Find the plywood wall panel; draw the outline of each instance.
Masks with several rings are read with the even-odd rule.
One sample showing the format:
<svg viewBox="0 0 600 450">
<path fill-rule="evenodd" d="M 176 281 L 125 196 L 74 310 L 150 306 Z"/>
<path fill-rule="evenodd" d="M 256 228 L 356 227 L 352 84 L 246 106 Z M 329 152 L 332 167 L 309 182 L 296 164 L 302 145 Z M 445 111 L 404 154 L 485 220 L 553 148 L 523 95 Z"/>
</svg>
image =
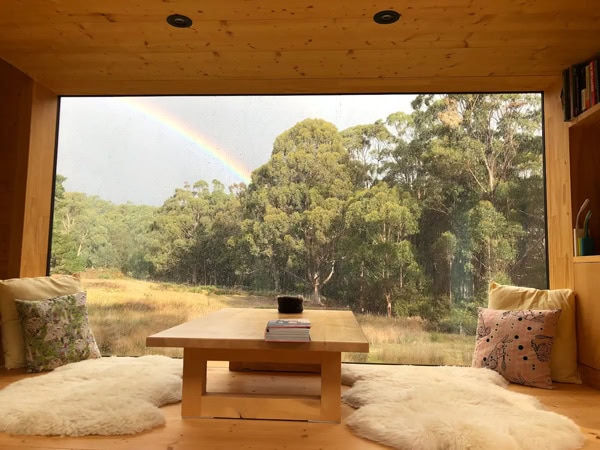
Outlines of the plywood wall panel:
<svg viewBox="0 0 600 450">
<path fill-rule="evenodd" d="M 23 234 L 24 238 L 21 249 L 21 258 L 20 273 L 21 277 L 46 275 L 47 269 L 47 259 L 50 227 L 51 209 L 51 200 L 55 153 L 56 127 L 58 104 L 57 96 L 46 88 L 36 83 L 33 88 L 30 136 L 26 184 L 26 194 L 23 224 Z"/>
<path fill-rule="evenodd" d="M 541 43 L 566 52 L 582 40 L 596 39 L 598 30 L 578 29 L 537 30 L 527 27 L 506 39 L 498 39 L 498 32 L 486 28 L 476 31 L 459 27 L 433 27 L 423 29 L 422 24 L 405 25 L 391 33 L 382 33 L 380 26 L 362 19 L 337 20 L 335 28 L 316 20 L 279 22 L 270 20 L 241 21 L 237 20 L 215 20 L 205 21 L 188 30 L 168 30 L 162 17 L 153 22 L 142 23 L 132 27 L 127 21 L 112 23 L 104 21 L 84 24 L 62 23 L 49 27 L 32 24 L 17 26 L 6 40 L 0 39 L 0 51 L 12 54 L 23 53 L 67 53 L 91 50 L 95 52 L 199 52 L 209 50 L 233 50 L 241 52 L 296 50 L 300 51 L 349 49 L 360 50 L 386 49 L 469 48 L 511 48 L 537 50 L 542 49 Z M 278 34 L 281 39 L 273 39 Z"/>
<path fill-rule="evenodd" d="M 198 53 L 159 53 L 115 54 L 95 53 L 43 54 L 14 56 L 11 61 L 18 67 L 25 66 L 34 73 L 52 73 L 53 77 L 69 81 L 84 79 L 91 81 L 109 80 L 118 81 L 172 80 L 173 84 L 182 80 L 222 79 L 260 79 L 266 82 L 270 79 L 285 78 L 295 79 L 310 78 L 323 78 L 342 79 L 348 76 L 371 79 L 383 77 L 394 78 L 438 78 L 461 77 L 466 72 L 471 77 L 494 76 L 524 76 L 523 65 L 534 67 L 539 75 L 556 76 L 556 71 L 542 51 L 523 49 L 510 50 L 512 58 L 508 61 L 502 52 L 496 49 L 475 48 L 469 49 L 462 48 L 453 50 L 435 49 L 420 49 L 416 55 L 409 51 L 377 50 L 370 51 L 349 49 L 338 51 L 329 51 L 233 52 L 206 51 Z M 479 64 L 473 64 L 473 59 L 477 60 Z M 566 65 L 567 59 L 561 62 Z"/>
<path fill-rule="evenodd" d="M 181 80 L 175 83 L 169 80 L 148 80 L 132 81 L 122 80 L 118 83 L 108 80 L 98 80 L 91 84 L 84 81 L 60 78 L 48 80 L 54 91 L 62 92 L 66 95 L 94 95 L 100 92 L 104 95 L 206 95 L 229 94 L 317 94 L 379 93 L 474 92 L 541 91 L 556 80 L 556 76 L 534 77 L 501 77 L 487 76 L 483 77 L 415 78 L 411 77 L 405 78 L 384 77 L 371 79 L 348 77 L 341 79 L 330 78 L 276 79 L 232 79 L 225 77 L 217 79 L 189 80 Z"/>
<path fill-rule="evenodd" d="M 22 223 L 24 215 L 25 195 L 25 183 L 20 182 L 25 178 L 27 167 L 27 151 L 29 143 L 29 129 L 32 88 L 33 84 L 31 79 L 4 62 L 0 60 L 0 128 L 0 212 L 4 219 L 0 223 L 0 279 L 10 278 L 19 276 L 21 258 L 20 251 L 22 239 Z"/>
<path fill-rule="evenodd" d="M 53 173 L 54 137 L 56 126 L 56 115 L 57 97 L 52 93 L 0 59 L 0 150 L 0 210 L 4 219 L 0 221 L 0 279 L 24 276 L 44 275 L 46 271 L 46 258 L 49 226 L 51 187 Z"/>
<path fill-rule="evenodd" d="M 572 262 L 573 250 L 571 224 L 571 203 L 568 126 L 563 120 L 563 115 L 560 97 L 561 87 L 560 80 L 557 79 L 553 87 L 544 92 L 544 118 L 546 174 L 548 254 L 549 282 L 551 288 L 574 288 L 573 278 Z"/>
<path fill-rule="evenodd" d="M 597 344 L 600 339 L 600 330 L 597 325 L 600 314 L 600 294 L 598 290 L 598 276 L 600 268 L 600 263 L 596 262 L 589 263 L 576 263 L 574 266 L 574 275 L 576 286 L 577 302 L 577 327 L 578 349 L 578 359 L 580 363 L 600 372 L 600 346 Z"/>
<path fill-rule="evenodd" d="M 279 20 L 289 18 L 300 20 L 320 18 L 372 17 L 375 11 L 390 8 L 390 3 L 382 0 L 366 2 L 359 0 L 348 0 L 343 3 L 335 2 L 309 2 L 302 0 L 288 0 L 284 2 L 275 0 L 205 1 L 200 4 L 194 0 L 180 0 L 176 2 L 137 0 L 124 2 L 120 0 L 90 0 L 83 2 L 76 0 L 27 0 L 27 6 L 29 10 L 46 14 L 52 18 L 51 23 L 69 20 L 65 16 L 65 11 L 78 20 L 115 21 L 122 17 L 138 21 L 151 20 L 162 16 L 167 12 L 176 12 L 190 15 L 194 14 L 198 17 L 221 18 L 259 19 L 263 18 Z M 393 7 L 408 16 L 420 9 L 432 15 L 462 15 L 471 20 L 476 20 L 483 10 L 490 15 L 488 21 L 509 14 L 517 14 L 522 17 L 521 21 L 531 21 L 526 16 L 542 14 L 551 23 L 564 23 L 569 26 L 568 20 L 571 16 L 583 13 L 593 16 L 597 9 L 592 1 L 564 3 L 564 0 L 530 0 L 525 3 L 521 0 L 507 0 L 485 3 L 485 9 L 481 3 L 459 0 L 426 0 L 418 2 L 418 8 L 407 0 L 401 0 L 394 3 Z M 17 21 L 22 12 L 22 2 L 17 0 L 12 2 L 4 1 L 2 5 L 3 19 L 7 21 Z"/>
<path fill-rule="evenodd" d="M 600 125 L 591 124 L 590 126 L 574 126 L 569 129 L 570 145 L 571 187 L 572 215 L 573 222 L 572 227 L 574 229 L 577 212 L 585 200 L 589 200 L 588 206 L 580 218 L 579 228 L 583 228 L 584 217 L 588 210 L 592 211 L 593 215 L 589 223 L 590 236 L 596 240 L 596 254 L 600 253 L 600 221 L 597 216 L 600 211 L 600 176 L 598 172 L 600 165 Z"/>
<path fill-rule="evenodd" d="M 583 383 L 596 389 L 600 389 L 600 370 L 596 369 L 580 363 L 578 366 L 581 378 Z"/>
</svg>

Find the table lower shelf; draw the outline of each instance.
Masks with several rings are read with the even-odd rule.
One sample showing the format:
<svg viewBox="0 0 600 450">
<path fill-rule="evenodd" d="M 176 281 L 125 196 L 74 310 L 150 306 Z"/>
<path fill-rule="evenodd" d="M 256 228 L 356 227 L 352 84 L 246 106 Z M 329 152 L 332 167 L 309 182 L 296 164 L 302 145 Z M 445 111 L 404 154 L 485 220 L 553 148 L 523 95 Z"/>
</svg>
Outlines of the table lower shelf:
<svg viewBox="0 0 600 450">
<path fill-rule="evenodd" d="M 212 418 L 238 418 L 290 420 L 303 420 L 318 421 L 322 420 L 320 396 L 269 396 L 258 394 L 233 394 L 207 393 L 202 399 L 201 417 Z"/>
<path fill-rule="evenodd" d="M 239 418 L 341 422 L 341 352 L 323 352 L 267 350 L 245 351 L 226 349 L 208 349 L 186 348 L 184 352 L 183 392 L 182 401 L 182 418 Z M 240 373 L 231 372 L 231 383 L 226 392 L 210 392 L 207 376 L 207 361 L 229 361 L 229 359 L 246 363 L 290 363 L 294 360 L 301 364 L 319 365 L 321 375 L 315 374 L 309 375 L 316 380 L 312 392 L 299 392 L 298 386 L 294 386 L 294 374 L 290 372 L 257 372 L 255 376 L 270 377 L 266 384 L 263 377 L 261 385 L 271 386 L 271 392 L 259 392 L 246 382 L 240 382 Z M 315 396 L 314 387 L 318 388 Z M 303 372 L 302 379 L 307 376 Z M 230 392 L 233 388 L 238 392 Z"/>
</svg>

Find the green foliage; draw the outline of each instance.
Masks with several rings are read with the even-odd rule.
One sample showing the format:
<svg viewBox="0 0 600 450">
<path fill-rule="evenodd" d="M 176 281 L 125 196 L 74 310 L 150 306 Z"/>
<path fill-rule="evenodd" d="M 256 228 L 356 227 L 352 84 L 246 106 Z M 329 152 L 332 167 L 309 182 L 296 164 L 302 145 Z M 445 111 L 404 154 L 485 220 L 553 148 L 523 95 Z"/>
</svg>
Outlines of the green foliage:
<svg viewBox="0 0 600 450">
<path fill-rule="evenodd" d="M 348 151 L 352 160 L 356 162 L 356 166 L 362 174 L 362 184 L 366 187 L 372 186 L 377 180 L 379 180 L 385 171 L 385 167 L 382 163 L 389 152 L 394 146 L 396 139 L 383 121 L 379 120 L 373 124 L 365 125 L 358 125 L 347 129 L 341 132 L 344 146 Z"/>
<path fill-rule="evenodd" d="M 319 119 L 306 119 L 276 138 L 270 161 L 255 172 L 245 198 L 246 206 L 243 227 L 243 242 L 251 255 L 255 257 L 254 266 L 266 268 L 272 274 L 273 285 L 276 290 L 294 288 L 309 292 L 315 301 L 321 302 L 321 290 L 331 279 L 335 271 L 335 265 L 341 256 L 337 248 L 344 231 L 344 218 L 346 203 L 352 192 L 352 179 L 348 164 L 348 153 L 342 145 L 342 140 L 334 125 Z"/>
<path fill-rule="evenodd" d="M 240 274 L 231 270 L 237 258 L 232 242 L 240 233 L 240 205 L 237 196 L 225 192 L 225 188 L 219 181 L 213 181 L 211 190 L 206 182 L 200 180 L 192 186 L 187 185 L 175 192 L 156 212 L 151 227 L 148 260 L 152 263 L 155 276 L 161 279 L 194 284 L 213 285 L 235 285 L 239 283 Z"/>
<path fill-rule="evenodd" d="M 355 282 L 355 290 L 357 294 L 358 308 L 376 312 L 386 312 L 389 316 L 393 312 L 395 303 L 401 298 L 408 299 L 410 289 L 419 279 L 420 269 L 416 261 L 412 244 L 408 238 L 418 232 L 418 221 L 420 214 L 420 209 L 416 201 L 409 193 L 403 192 L 397 187 L 390 187 L 382 181 L 371 188 L 359 190 L 348 202 L 346 218 L 346 227 L 347 231 L 345 248 L 348 261 L 356 270 L 358 277 Z"/>
<path fill-rule="evenodd" d="M 471 308 L 451 308 L 448 314 L 436 321 L 430 321 L 429 329 L 434 329 L 443 333 L 448 333 L 475 336 L 477 327 L 477 314 L 473 312 Z"/>
<path fill-rule="evenodd" d="M 146 263 L 142 256 L 151 218 L 155 208 L 147 206 L 127 204 L 123 205 L 115 205 L 98 197 L 76 192 L 65 192 L 63 186 L 66 177 L 57 175 L 56 180 L 52 242 L 51 265 L 52 272 L 63 273 L 74 273 L 89 268 L 115 268 L 123 272 L 141 276 L 145 274 L 143 267 Z"/>
</svg>

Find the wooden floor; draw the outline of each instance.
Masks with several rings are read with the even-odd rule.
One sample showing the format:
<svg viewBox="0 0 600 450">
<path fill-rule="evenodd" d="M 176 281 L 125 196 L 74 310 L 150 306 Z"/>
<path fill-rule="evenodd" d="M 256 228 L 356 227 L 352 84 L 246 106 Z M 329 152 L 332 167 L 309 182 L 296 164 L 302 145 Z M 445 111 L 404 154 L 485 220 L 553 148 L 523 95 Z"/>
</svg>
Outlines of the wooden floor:
<svg viewBox="0 0 600 450">
<path fill-rule="evenodd" d="M 167 425 L 135 436 L 117 437 L 87 437 L 79 438 L 59 437 L 11 436 L 0 432 L 0 450 L 81 449 L 97 450 L 114 449 L 167 450 L 228 450 L 232 449 L 257 450 L 367 450 L 388 448 L 356 436 L 343 424 L 231 419 L 180 419 L 180 404 L 162 407 L 167 419 Z M 600 391 L 580 385 L 556 384 L 556 390 L 544 390 L 511 385 L 511 390 L 537 396 L 549 409 L 572 418 L 581 428 L 586 436 L 585 449 L 600 449 Z M 298 393 L 318 392 L 319 378 L 313 375 L 299 375 L 289 374 L 280 379 L 264 373 L 229 372 L 226 367 L 218 366 L 209 368 L 209 391 L 234 391 L 241 389 L 258 392 L 275 389 L 289 389 L 291 385 L 297 388 Z M 0 388 L 25 377 L 22 371 L 0 371 Z M 343 420 L 353 409 L 343 404 L 342 412 Z"/>
</svg>

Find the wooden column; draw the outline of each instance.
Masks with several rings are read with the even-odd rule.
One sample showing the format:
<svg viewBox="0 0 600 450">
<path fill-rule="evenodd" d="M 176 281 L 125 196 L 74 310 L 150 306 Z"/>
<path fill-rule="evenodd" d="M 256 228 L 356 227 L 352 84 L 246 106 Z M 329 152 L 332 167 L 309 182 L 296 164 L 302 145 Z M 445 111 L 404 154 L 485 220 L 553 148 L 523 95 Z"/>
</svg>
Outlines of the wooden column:
<svg viewBox="0 0 600 450">
<path fill-rule="evenodd" d="M 58 99 L 57 95 L 0 59 L 0 279 L 18 277 L 46 275 L 47 266 L 47 256 L 51 209 L 52 183 L 53 178 Z"/>
<path fill-rule="evenodd" d="M 573 255 L 570 180 L 569 149 L 568 127 L 564 121 L 560 98 L 561 86 L 561 81 L 557 78 L 555 85 L 544 92 L 544 117 L 547 206 L 547 237 L 549 280 L 550 288 L 574 288 L 572 259 Z"/>
</svg>

